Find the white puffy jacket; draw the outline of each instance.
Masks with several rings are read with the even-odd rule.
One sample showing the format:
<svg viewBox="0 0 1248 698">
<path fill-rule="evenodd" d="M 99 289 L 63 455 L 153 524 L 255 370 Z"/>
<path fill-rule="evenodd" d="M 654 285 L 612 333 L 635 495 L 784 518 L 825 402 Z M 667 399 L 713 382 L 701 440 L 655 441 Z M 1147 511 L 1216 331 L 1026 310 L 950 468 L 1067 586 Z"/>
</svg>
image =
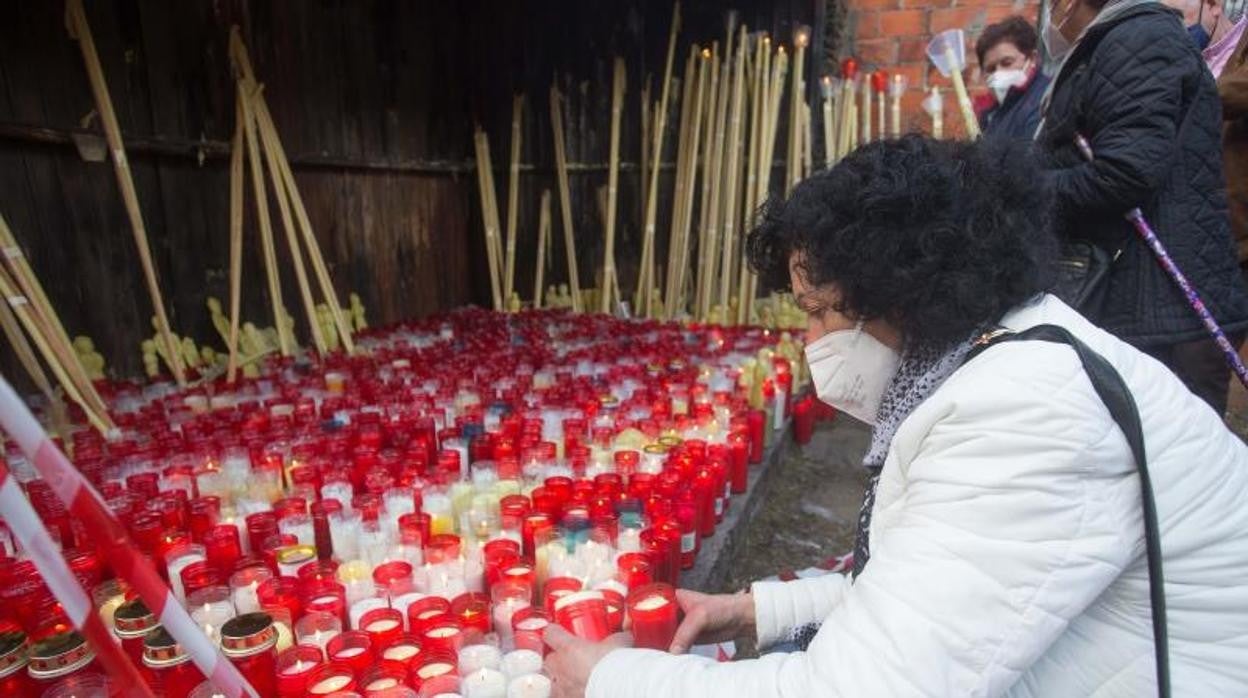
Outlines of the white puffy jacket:
<svg viewBox="0 0 1248 698">
<path fill-rule="evenodd" d="M 906 419 L 895 435 L 880 478 L 870 534 L 871 560 L 855 584 L 840 576 L 752 585 L 761 645 L 783 640 L 791 629 L 816 620 L 824 623 L 807 651 L 732 663 L 632 649 L 611 652 L 594 668 L 586 694 L 591 698 L 669 698 L 755 696 L 1147 696 L 1156 694 L 1148 586 L 1138 477 L 1124 437 L 1091 386 L 1074 352 L 1066 345 L 1029 341 L 998 344 L 962 367 Z M 1102 355 L 1122 374 L 1138 404 L 1161 527 L 1168 610 L 1172 688 L 1174 696 L 1248 696 L 1248 449 L 1161 364 L 1090 324 L 1051 295 L 1009 314 L 1001 323 L 1014 331 L 1041 324 L 1062 325 Z"/>
</svg>

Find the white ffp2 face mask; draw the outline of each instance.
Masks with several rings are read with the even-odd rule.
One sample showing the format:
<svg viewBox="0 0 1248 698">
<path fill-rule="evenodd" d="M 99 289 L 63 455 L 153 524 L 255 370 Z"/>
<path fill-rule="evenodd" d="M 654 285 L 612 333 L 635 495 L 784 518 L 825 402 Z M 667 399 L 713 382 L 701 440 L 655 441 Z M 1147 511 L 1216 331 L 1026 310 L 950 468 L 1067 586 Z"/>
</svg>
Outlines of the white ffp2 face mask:
<svg viewBox="0 0 1248 698">
<path fill-rule="evenodd" d="M 988 76 L 986 83 L 997 99 L 998 104 L 1002 104 L 1011 88 L 1018 87 L 1027 82 L 1029 72 L 1024 68 L 1016 68 L 1014 69 L 1000 69 Z"/>
<path fill-rule="evenodd" d="M 817 397 L 822 401 L 870 425 L 874 425 L 884 393 L 897 372 L 900 361 L 899 354 L 864 331 L 860 322 L 855 329 L 830 332 L 805 347 L 805 354 Z"/>
</svg>

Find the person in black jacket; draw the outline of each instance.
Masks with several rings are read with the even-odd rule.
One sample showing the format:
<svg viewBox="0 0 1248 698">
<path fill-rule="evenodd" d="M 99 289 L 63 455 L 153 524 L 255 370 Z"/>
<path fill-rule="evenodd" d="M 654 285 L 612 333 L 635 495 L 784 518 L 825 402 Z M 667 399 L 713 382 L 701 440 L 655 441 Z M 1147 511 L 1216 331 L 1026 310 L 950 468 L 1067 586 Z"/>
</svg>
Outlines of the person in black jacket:
<svg viewBox="0 0 1248 698">
<path fill-rule="evenodd" d="M 985 28 L 976 43 L 975 50 L 989 92 L 975 103 L 982 132 L 986 136 L 1000 136 L 1030 140 L 1034 139 L 1040 120 L 1040 106 L 1050 80 L 1040 69 L 1037 47 L 1037 34 L 1031 23 L 1019 16 L 1013 16 Z"/>
<path fill-rule="evenodd" d="M 1061 239 L 1093 242 L 1114 256 L 1102 301 L 1095 307 L 1078 308 L 1095 323 L 1165 362 L 1193 392 L 1220 412 L 1225 412 L 1230 370 L 1183 294 L 1122 216 L 1137 206 L 1235 345 L 1241 344 L 1248 321 L 1248 297 L 1236 265 L 1236 256 L 1230 233 L 1221 148 L 1221 116 L 1216 86 L 1176 13 L 1151 0 L 1056 0 L 1043 38 L 1051 56 L 1060 63 L 1046 100 L 1037 144 L 1050 155 L 1050 178 L 1059 207 L 1057 227 Z M 1088 164 L 1076 148 L 1076 133 L 1089 140 L 1096 161 Z"/>
</svg>

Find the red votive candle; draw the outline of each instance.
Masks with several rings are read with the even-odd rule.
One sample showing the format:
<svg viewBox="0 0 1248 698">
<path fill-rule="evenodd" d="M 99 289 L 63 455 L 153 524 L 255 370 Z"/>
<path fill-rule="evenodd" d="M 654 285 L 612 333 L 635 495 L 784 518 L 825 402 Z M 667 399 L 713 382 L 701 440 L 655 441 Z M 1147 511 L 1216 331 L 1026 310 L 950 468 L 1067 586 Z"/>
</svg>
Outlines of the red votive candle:
<svg viewBox="0 0 1248 698">
<path fill-rule="evenodd" d="M 378 565 L 373 572 L 373 579 L 376 586 L 379 590 L 384 590 L 390 598 L 413 591 L 414 587 L 412 565 L 405 561 L 395 560 Z"/>
<path fill-rule="evenodd" d="M 543 636 L 545 629 L 550 623 L 549 617 L 542 609 L 534 607 L 527 607 L 516 611 L 512 617 L 512 627 L 514 634 L 514 644 L 516 649 L 526 649 L 545 654 L 545 646 Z"/>
<path fill-rule="evenodd" d="M 34 695 L 34 688 L 27 673 L 28 653 L 27 636 L 19 630 L 7 630 L 0 633 L 0 695 L 22 698 Z"/>
<path fill-rule="evenodd" d="M 659 583 L 645 586 L 635 590 L 629 595 L 627 605 L 635 647 L 668 651 L 678 626 L 678 608 L 674 588 L 666 584 Z"/>
<path fill-rule="evenodd" d="M 452 656 L 456 656 L 464 641 L 464 630 L 459 621 L 454 617 L 444 617 L 430 623 L 425 627 L 421 636 L 421 643 L 427 652 L 444 652 Z"/>
<path fill-rule="evenodd" d="M 342 624 L 346 627 L 348 620 L 345 592 L 345 588 L 341 583 L 328 579 L 323 579 L 304 584 L 304 610 L 308 613 L 315 612 L 326 613 L 337 616 Z"/>
<path fill-rule="evenodd" d="M 748 482 L 749 439 L 747 434 L 736 432 L 729 435 L 729 447 L 731 482 L 731 493 L 736 494 L 746 493 Z"/>
<path fill-rule="evenodd" d="M 234 665 L 260 696 L 276 695 L 276 653 L 277 631 L 270 615 L 262 612 L 243 614 L 228 621 L 222 626 L 221 633 L 222 652 Z"/>
<path fill-rule="evenodd" d="M 486 587 L 490 586 L 499 581 L 502 566 L 520 558 L 521 549 L 520 542 L 505 538 L 491 541 L 485 544 L 482 551 L 484 562 Z"/>
<path fill-rule="evenodd" d="M 360 628 L 370 636 L 373 647 L 379 648 L 388 646 L 402 636 L 404 631 L 403 615 L 400 611 L 390 608 L 377 608 L 364 613 L 360 621 Z"/>
<path fill-rule="evenodd" d="M 198 561 L 190 564 L 183 568 L 180 575 L 183 590 L 187 598 L 197 591 L 214 586 L 224 586 L 227 581 L 226 575 L 217 568 L 206 561 Z"/>
<path fill-rule="evenodd" d="M 322 665 L 310 673 L 306 680 L 308 696 L 328 696 L 334 694 L 350 695 L 358 688 L 353 669 L 347 665 L 335 663 L 330 663 Z"/>
<path fill-rule="evenodd" d="M 536 543 L 544 535 L 553 530 L 554 526 L 553 518 L 543 512 L 532 512 L 524 517 L 521 528 L 522 538 L 522 551 L 524 558 L 535 559 Z"/>
<path fill-rule="evenodd" d="M 476 629 L 483 633 L 491 633 L 490 598 L 488 594 L 473 592 L 467 592 L 455 598 L 451 603 L 451 615 L 458 620 L 464 629 Z"/>
<path fill-rule="evenodd" d="M 144 638 L 158 626 L 158 619 L 149 610 L 140 598 L 136 597 L 121 604 L 114 613 L 114 633 L 120 640 L 123 648 L 136 666 L 142 666 L 142 660 L 144 652 Z"/>
<path fill-rule="evenodd" d="M 262 609 L 266 609 L 276 607 L 285 609 L 292 620 L 303 616 L 303 610 L 300 598 L 300 584 L 298 578 L 287 576 L 268 579 L 257 586 L 257 597 Z"/>
<path fill-rule="evenodd" d="M 802 445 L 808 444 L 812 440 L 816 414 L 813 396 L 809 395 L 795 402 L 793 406 L 794 438 L 797 444 Z"/>
<path fill-rule="evenodd" d="M 583 583 L 579 578 L 567 577 L 557 577 L 548 579 L 543 588 L 543 607 L 549 617 L 554 617 L 555 604 L 561 597 L 583 590 Z"/>
<path fill-rule="evenodd" d="M 764 446 L 764 433 L 766 418 L 765 412 L 761 410 L 750 410 L 747 414 L 747 431 L 750 442 L 750 464 L 758 464 L 762 462 Z"/>
<path fill-rule="evenodd" d="M 360 689 L 364 691 L 366 698 L 375 695 L 380 695 L 401 686 L 406 686 L 407 680 L 407 669 L 402 663 L 382 660 L 367 668 L 358 683 Z"/>
<path fill-rule="evenodd" d="M 315 582 L 326 581 L 337 581 L 336 573 L 339 563 L 332 560 L 319 559 L 302 565 L 295 574 L 306 589 Z"/>
<path fill-rule="evenodd" d="M 518 560 L 503 568 L 498 582 L 507 583 L 524 584 L 531 588 L 535 588 L 536 584 L 536 575 L 534 567 L 530 562 L 523 560 Z"/>
<path fill-rule="evenodd" d="M 430 564 L 437 564 L 458 559 L 461 553 L 461 542 L 459 537 L 453 534 L 436 534 L 428 538 L 425 548 L 426 561 Z"/>
<path fill-rule="evenodd" d="M 422 637 L 424 631 L 430 623 L 449 615 L 451 611 L 451 603 L 444 598 L 437 596 L 427 596 L 416 601 L 409 605 L 407 610 L 408 622 L 408 627 L 411 633 L 417 637 Z"/>
<path fill-rule="evenodd" d="M 317 669 L 323 665 L 323 656 L 319 647 L 307 645 L 297 645 L 278 654 L 276 661 L 277 698 L 303 698 L 307 693 L 309 679 Z"/>
<path fill-rule="evenodd" d="M 34 685 L 33 695 L 41 696 L 56 684 L 66 681 L 85 678 L 88 674 L 101 673 L 93 651 L 77 631 L 57 633 L 32 645 L 29 651 L 28 677 Z"/>
<path fill-rule="evenodd" d="M 271 511 L 264 511 L 248 515 L 245 520 L 250 550 L 255 551 L 263 551 L 263 544 L 266 538 L 279 532 L 276 515 Z"/>
<path fill-rule="evenodd" d="M 594 642 L 602 641 L 610 635 L 610 627 L 607 615 L 607 604 L 602 592 L 589 590 L 570 593 L 558 599 L 554 605 L 556 622 L 577 637 Z"/>
<path fill-rule="evenodd" d="M 422 649 L 418 639 L 414 635 L 406 634 L 400 636 L 380 651 L 379 655 L 382 660 L 397 662 L 409 668 L 420 655 Z"/>
<path fill-rule="evenodd" d="M 457 654 L 443 650 L 426 651 L 422 657 L 413 664 L 409 676 L 410 685 L 424 696 L 431 696 L 438 695 L 444 691 L 457 692 L 459 684 L 457 674 Z"/>
<path fill-rule="evenodd" d="M 622 553 L 617 560 L 617 580 L 624 585 L 630 591 L 654 582 L 653 567 L 649 554 L 640 552 Z"/>
<path fill-rule="evenodd" d="M 624 595 L 612 589 L 601 589 L 607 609 L 607 616 L 609 631 L 613 634 L 621 631 L 623 627 L 626 603 Z"/>
<path fill-rule="evenodd" d="M 231 525 L 215 525 L 203 535 L 203 543 L 207 560 L 212 566 L 226 574 L 232 572 L 235 562 L 242 557 L 241 543 L 237 526 Z"/>
<path fill-rule="evenodd" d="M 400 516 L 398 520 L 400 544 L 422 546 L 428 538 L 430 521 L 428 516 L 422 513 L 408 513 Z"/>
<path fill-rule="evenodd" d="M 343 632 L 330 640 L 326 647 L 326 654 L 330 662 L 350 666 L 357 679 L 374 662 L 372 639 L 365 631 L 353 630 Z"/>
<path fill-rule="evenodd" d="M 162 626 L 148 634 L 144 642 L 143 665 L 151 671 L 155 682 L 161 688 L 161 694 L 167 698 L 186 698 L 205 678 L 190 660 L 189 656 Z"/>
</svg>

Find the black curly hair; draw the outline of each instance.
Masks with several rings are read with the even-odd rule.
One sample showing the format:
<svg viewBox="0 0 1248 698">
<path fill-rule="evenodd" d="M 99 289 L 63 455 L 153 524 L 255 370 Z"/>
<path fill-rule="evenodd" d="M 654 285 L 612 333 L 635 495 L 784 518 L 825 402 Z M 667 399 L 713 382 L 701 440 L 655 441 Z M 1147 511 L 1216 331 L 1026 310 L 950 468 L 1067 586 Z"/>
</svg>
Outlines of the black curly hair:
<svg viewBox="0 0 1248 698">
<path fill-rule="evenodd" d="M 914 135 L 861 147 L 831 169 L 819 172 L 799 184 L 786 201 L 773 200 L 764 207 L 746 245 L 750 264 L 769 288 L 789 288 L 789 261 L 796 252 L 804 283 L 813 286 L 834 285 L 841 295 L 837 311 L 863 321 L 884 318 L 900 332 L 907 346 L 946 346 L 995 321 L 1018 304 L 1053 286 L 1058 242 L 1052 229 L 1052 197 L 1027 143 L 987 138 L 974 143 L 942 141 Z"/>
</svg>

